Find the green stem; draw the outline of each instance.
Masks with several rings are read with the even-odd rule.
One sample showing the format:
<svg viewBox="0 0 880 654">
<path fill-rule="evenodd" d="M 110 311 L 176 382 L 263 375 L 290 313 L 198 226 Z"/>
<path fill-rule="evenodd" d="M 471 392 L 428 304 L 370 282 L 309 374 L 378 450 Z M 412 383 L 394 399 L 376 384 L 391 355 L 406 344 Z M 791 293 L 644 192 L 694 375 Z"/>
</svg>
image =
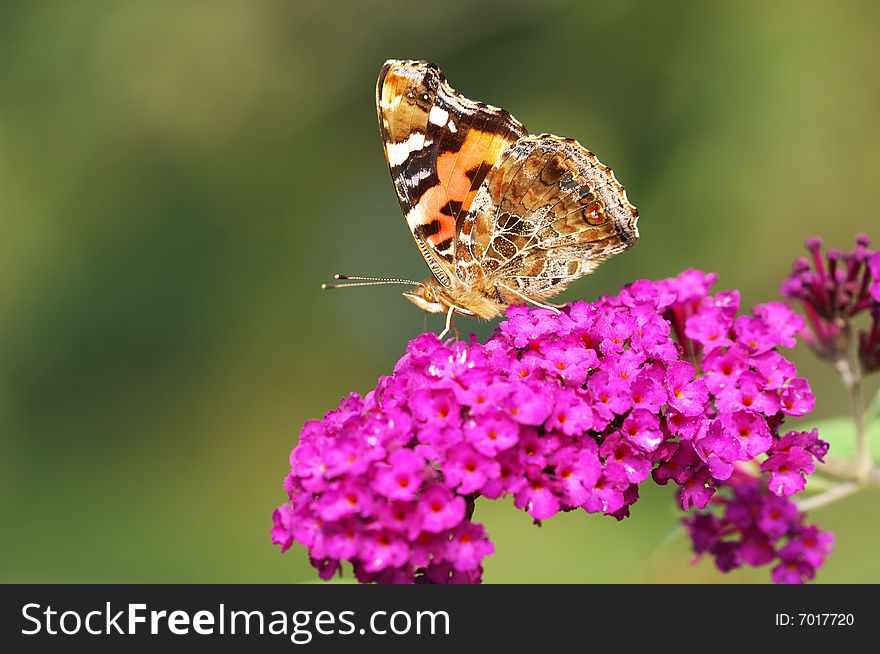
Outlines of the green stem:
<svg viewBox="0 0 880 654">
<path fill-rule="evenodd" d="M 860 484 L 852 482 L 846 482 L 834 486 L 826 491 L 814 496 L 798 501 L 797 505 L 799 509 L 804 512 L 818 508 L 831 503 L 856 492 L 861 488 Z"/>
<path fill-rule="evenodd" d="M 851 401 L 856 429 L 858 451 L 857 468 L 857 478 L 858 482 L 863 484 L 867 481 L 872 469 L 872 455 L 870 449 L 870 445 L 865 424 L 865 418 L 864 403 L 861 391 L 860 379 L 850 390 Z"/>
<path fill-rule="evenodd" d="M 857 464 L 853 461 L 831 457 L 826 459 L 819 469 L 824 473 L 838 478 L 851 481 L 857 479 Z M 880 485 L 880 467 L 872 467 L 870 473 L 866 482 L 874 485 Z"/>
<path fill-rule="evenodd" d="M 856 344 L 849 323 L 845 322 L 841 327 L 845 338 L 846 348 L 836 360 L 835 365 L 848 392 L 855 428 L 857 444 L 856 477 L 857 483 L 864 484 L 868 480 L 873 466 L 871 452 L 865 424 L 865 409 L 862 388 L 862 372 L 860 368 L 856 351 Z"/>
</svg>

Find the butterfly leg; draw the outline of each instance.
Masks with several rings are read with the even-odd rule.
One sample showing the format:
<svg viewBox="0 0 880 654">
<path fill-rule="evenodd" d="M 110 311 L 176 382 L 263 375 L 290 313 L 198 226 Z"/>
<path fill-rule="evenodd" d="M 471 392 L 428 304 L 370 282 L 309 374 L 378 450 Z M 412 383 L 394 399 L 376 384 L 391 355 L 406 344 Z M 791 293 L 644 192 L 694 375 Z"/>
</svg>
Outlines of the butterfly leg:
<svg viewBox="0 0 880 654">
<path fill-rule="evenodd" d="M 557 314 L 561 313 L 560 309 L 558 306 L 550 304 L 545 304 L 537 301 L 525 295 L 506 285 L 498 283 L 497 285 L 505 290 L 509 291 L 526 301 L 528 303 L 537 306 L 537 307 L 549 310 Z"/>
<path fill-rule="evenodd" d="M 439 335 L 439 339 L 441 340 L 454 328 L 452 324 L 452 317 L 456 307 L 450 306 L 448 312 L 447 312 L 445 328 Z M 457 335 L 457 329 L 456 332 Z"/>
</svg>

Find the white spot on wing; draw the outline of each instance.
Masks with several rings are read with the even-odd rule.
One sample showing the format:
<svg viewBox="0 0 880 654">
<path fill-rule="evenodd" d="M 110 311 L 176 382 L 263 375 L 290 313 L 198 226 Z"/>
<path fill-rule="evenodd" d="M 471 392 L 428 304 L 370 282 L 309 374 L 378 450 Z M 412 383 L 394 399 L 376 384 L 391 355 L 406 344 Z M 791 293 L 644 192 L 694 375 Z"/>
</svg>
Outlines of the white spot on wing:
<svg viewBox="0 0 880 654">
<path fill-rule="evenodd" d="M 417 205 L 407 213 L 406 218 L 407 224 L 413 232 L 421 223 L 421 212 Z"/>
<path fill-rule="evenodd" d="M 413 132 L 406 141 L 395 143 L 387 143 L 387 157 L 392 166 L 397 166 L 401 164 L 406 160 L 410 153 L 431 144 L 430 141 L 425 142 L 425 135 L 421 133 Z"/>
<path fill-rule="evenodd" d="M 431 108 L 429 115 L 429 122 L 435 125 L 442 127 L 446 125 L 450 114 L 445 110 L 436 105 Z"/>
</svg>

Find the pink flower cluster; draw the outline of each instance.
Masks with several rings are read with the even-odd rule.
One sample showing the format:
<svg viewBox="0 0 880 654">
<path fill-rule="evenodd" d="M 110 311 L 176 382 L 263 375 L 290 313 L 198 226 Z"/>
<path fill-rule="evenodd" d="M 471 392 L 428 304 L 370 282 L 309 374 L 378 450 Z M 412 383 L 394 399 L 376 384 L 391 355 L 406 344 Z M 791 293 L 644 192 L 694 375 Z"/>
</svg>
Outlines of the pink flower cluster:
<svg viewBox="0 0 880 654">
<path fill-rule="evenodd" d="M 866 312 L 871 318 L 870 328 L 860 332 L 858 338 L 858 351 L 861 367 L 865 373 L 880 370 L 880 252 L 871 250 L 869 236 L 862 234 L 857 237 L 855 248 L 849 252 L 831 248 L 823 253 L 821 239 L 814 237 L 805 242 L 811 257 L 801 257 L 794 262 L 791 275 L 782 283 L 781 292 L 786 297 L 800 301 L 810 326 L 802 332 L 802 337 L 818 356 L 833 362 L 847 355 L 845 332 L 854 317 Z"/>
<path fill-rule="evenodd" d="M 478 582 L 483 560 L 494 548 L 484 528 L 472 520 L 475 499 L 511 496 L 515 505 L 539 521 L 576 508 L 624 519 L 638 496 L 638 485 L 651 477 L 660 484 L 677 483 L 681 508 L 705 507 L 719 485 L 730 478 L 737 464 L 763 456 L 772 492 L 785 496 L 800 489 L 825 445 L 813 434 L 778 434 L 785 416 L 804 416 L 815 404 L 809 386 L 777 348 L 792 345 L 804 322 L 781 303 L 760 304 L 750 315 L 738 315 L 739 293 L 707 294 L 716 277 L 690 270 L 661 282 L 640 281 L 594 303 L 576 302 L 557 312 L 514 306 L 487 343 L 441 342 L 431 333 L 412 340 L 391 376 L 381 378 L 375 389 L 362 398 L 353 394 L 320 421 L 309 421 L 302 430 L 285 483 L 289 501 L 274 512 L 273 540 L 285 550 L 295 541 L 305 546 L 322 578 L 328 578 L 348 560 L 360 582 Z"/>
<path fill-rule="evenodd" d="M 382 407 L 375 401 L 385 393 L 378 389 L 362 400 L 354 393 L 320 421 L 307 422 L 291 455 L 291 472 L 284 482 L 290 501 L 274 511 L 273 541 L 286 551 L 295 540 L 309 548 L 310 559 L 324 580 L 340 569 L 340 560 L 352 561 L 357 578 L 363 582 L 401 583 L 413 581 L 416 573 L 423 581 L 472 583 L 480 580 L 482 558 L 494 551 L 483 527 L 469 520 L 473 500 L 451 490 L 421 452 L 411 447 L 417 419 L 400 396 L 403 405 Z M 442 420 L 443 407 L 438 407 L 433 419 Z M 384 383 L 392 382 L 395 377 L 386 377 Z M 410 352 L 417 347 L 413 341 Z"/>
<path fill-rule="evenodd" d="M 779 429 L 786 416 L 801 417 L 813 410 L 815 398 L 806 379 L 798 377 L 793 363 L 778 352 L 778 347 L 794 347 L 796 334 L 803 330 L 803 320 L 782 303 L 772 302 L 756 306 L 752 314 L 737 315 L 740 295 L 735 291 L 707 295 L 716 278 L 696 271 L 687 271 L 677 278 L 664 282 L 677 292 L 676 300 L 663 311 L 679 338 L 684 353 L 699 365 L 709 395 L 700 414 L 689 416 L 680 415 L 671 404 L 666 414 L 669 431 L 679 438 L 666 443 L 667 452 L 654 472 L 654 480 L 663 485 L 670 479 L 681 485 L 680 502 L 682 510 L 705 507 L 719 481 L 725 481 L 733 474 L 736 464 L 767 454 L 764 471 L 770 473 L 770 489 L 778 495 L 790 495 L 804 488 L 806 476 L 815 470 L 814 457 L 821 459 L 828 447 L 814 434 L 790 433 L 780 439 Z"/>
<path fill-rule="evenodd" d="M 696 554 L 712 556 L 719 570 L 726 572 L 744 565 L 759 566 L 775 563 L 771 575 L 775 583 L 801 583 L 815 577 L 815 573 L 831 552 L 834 542 L 833 534 L 819 530 L 815 525 L 804 525 L 804 516 L 791 500 L 767 493 L 756 480 L 736 477 L 725 489 L 730 491 L 730 497 L 723 499 L 717 498 L 713 501 L 724 505 L 722 516 L 707 512 L 696 512 L 684 520 Z"/>
</svg>

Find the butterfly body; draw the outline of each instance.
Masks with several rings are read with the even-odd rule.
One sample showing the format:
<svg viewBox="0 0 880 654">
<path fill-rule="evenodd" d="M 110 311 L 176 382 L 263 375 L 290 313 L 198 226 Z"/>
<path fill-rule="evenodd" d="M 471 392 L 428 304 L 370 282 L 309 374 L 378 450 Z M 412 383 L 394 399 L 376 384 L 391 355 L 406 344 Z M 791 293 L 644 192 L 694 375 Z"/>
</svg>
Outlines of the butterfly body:
<svg viewBox="0 0 880 654">
<path fill-rule="evenodd" d="M 432 277 L 417 285 L 414 290 L 402 294 L 408 299 L 425 311 L 432 313 L 446 313 L 451 310 L 459 314 L 489 319 L 502 315 L 503 311 L 510 303 L 504 301 L 488 287 L 467 285 L 453 280 L 453 284 L 448 288 L 443 286 L 437 279 Z"/>
<path fill-rule="evenodd" d="M 448 314 L 447 325 L 453 312 L 485 318 L 497 317 L 511 304 L 543 303 L 607 258 L 632 246 L 638 238 L 637 213 L 610 169 L 576 141 L 548 134 L 531 135 L 512 115 L 502 109 L 467 99 L 449 86 L 437 65 L 426 62 L 389 60 L 382 69 L 377 86 L 377 111 L 388 165 L 406 222 L 433 276 L 404 295 L 425 311 Z"/>
</svg>

